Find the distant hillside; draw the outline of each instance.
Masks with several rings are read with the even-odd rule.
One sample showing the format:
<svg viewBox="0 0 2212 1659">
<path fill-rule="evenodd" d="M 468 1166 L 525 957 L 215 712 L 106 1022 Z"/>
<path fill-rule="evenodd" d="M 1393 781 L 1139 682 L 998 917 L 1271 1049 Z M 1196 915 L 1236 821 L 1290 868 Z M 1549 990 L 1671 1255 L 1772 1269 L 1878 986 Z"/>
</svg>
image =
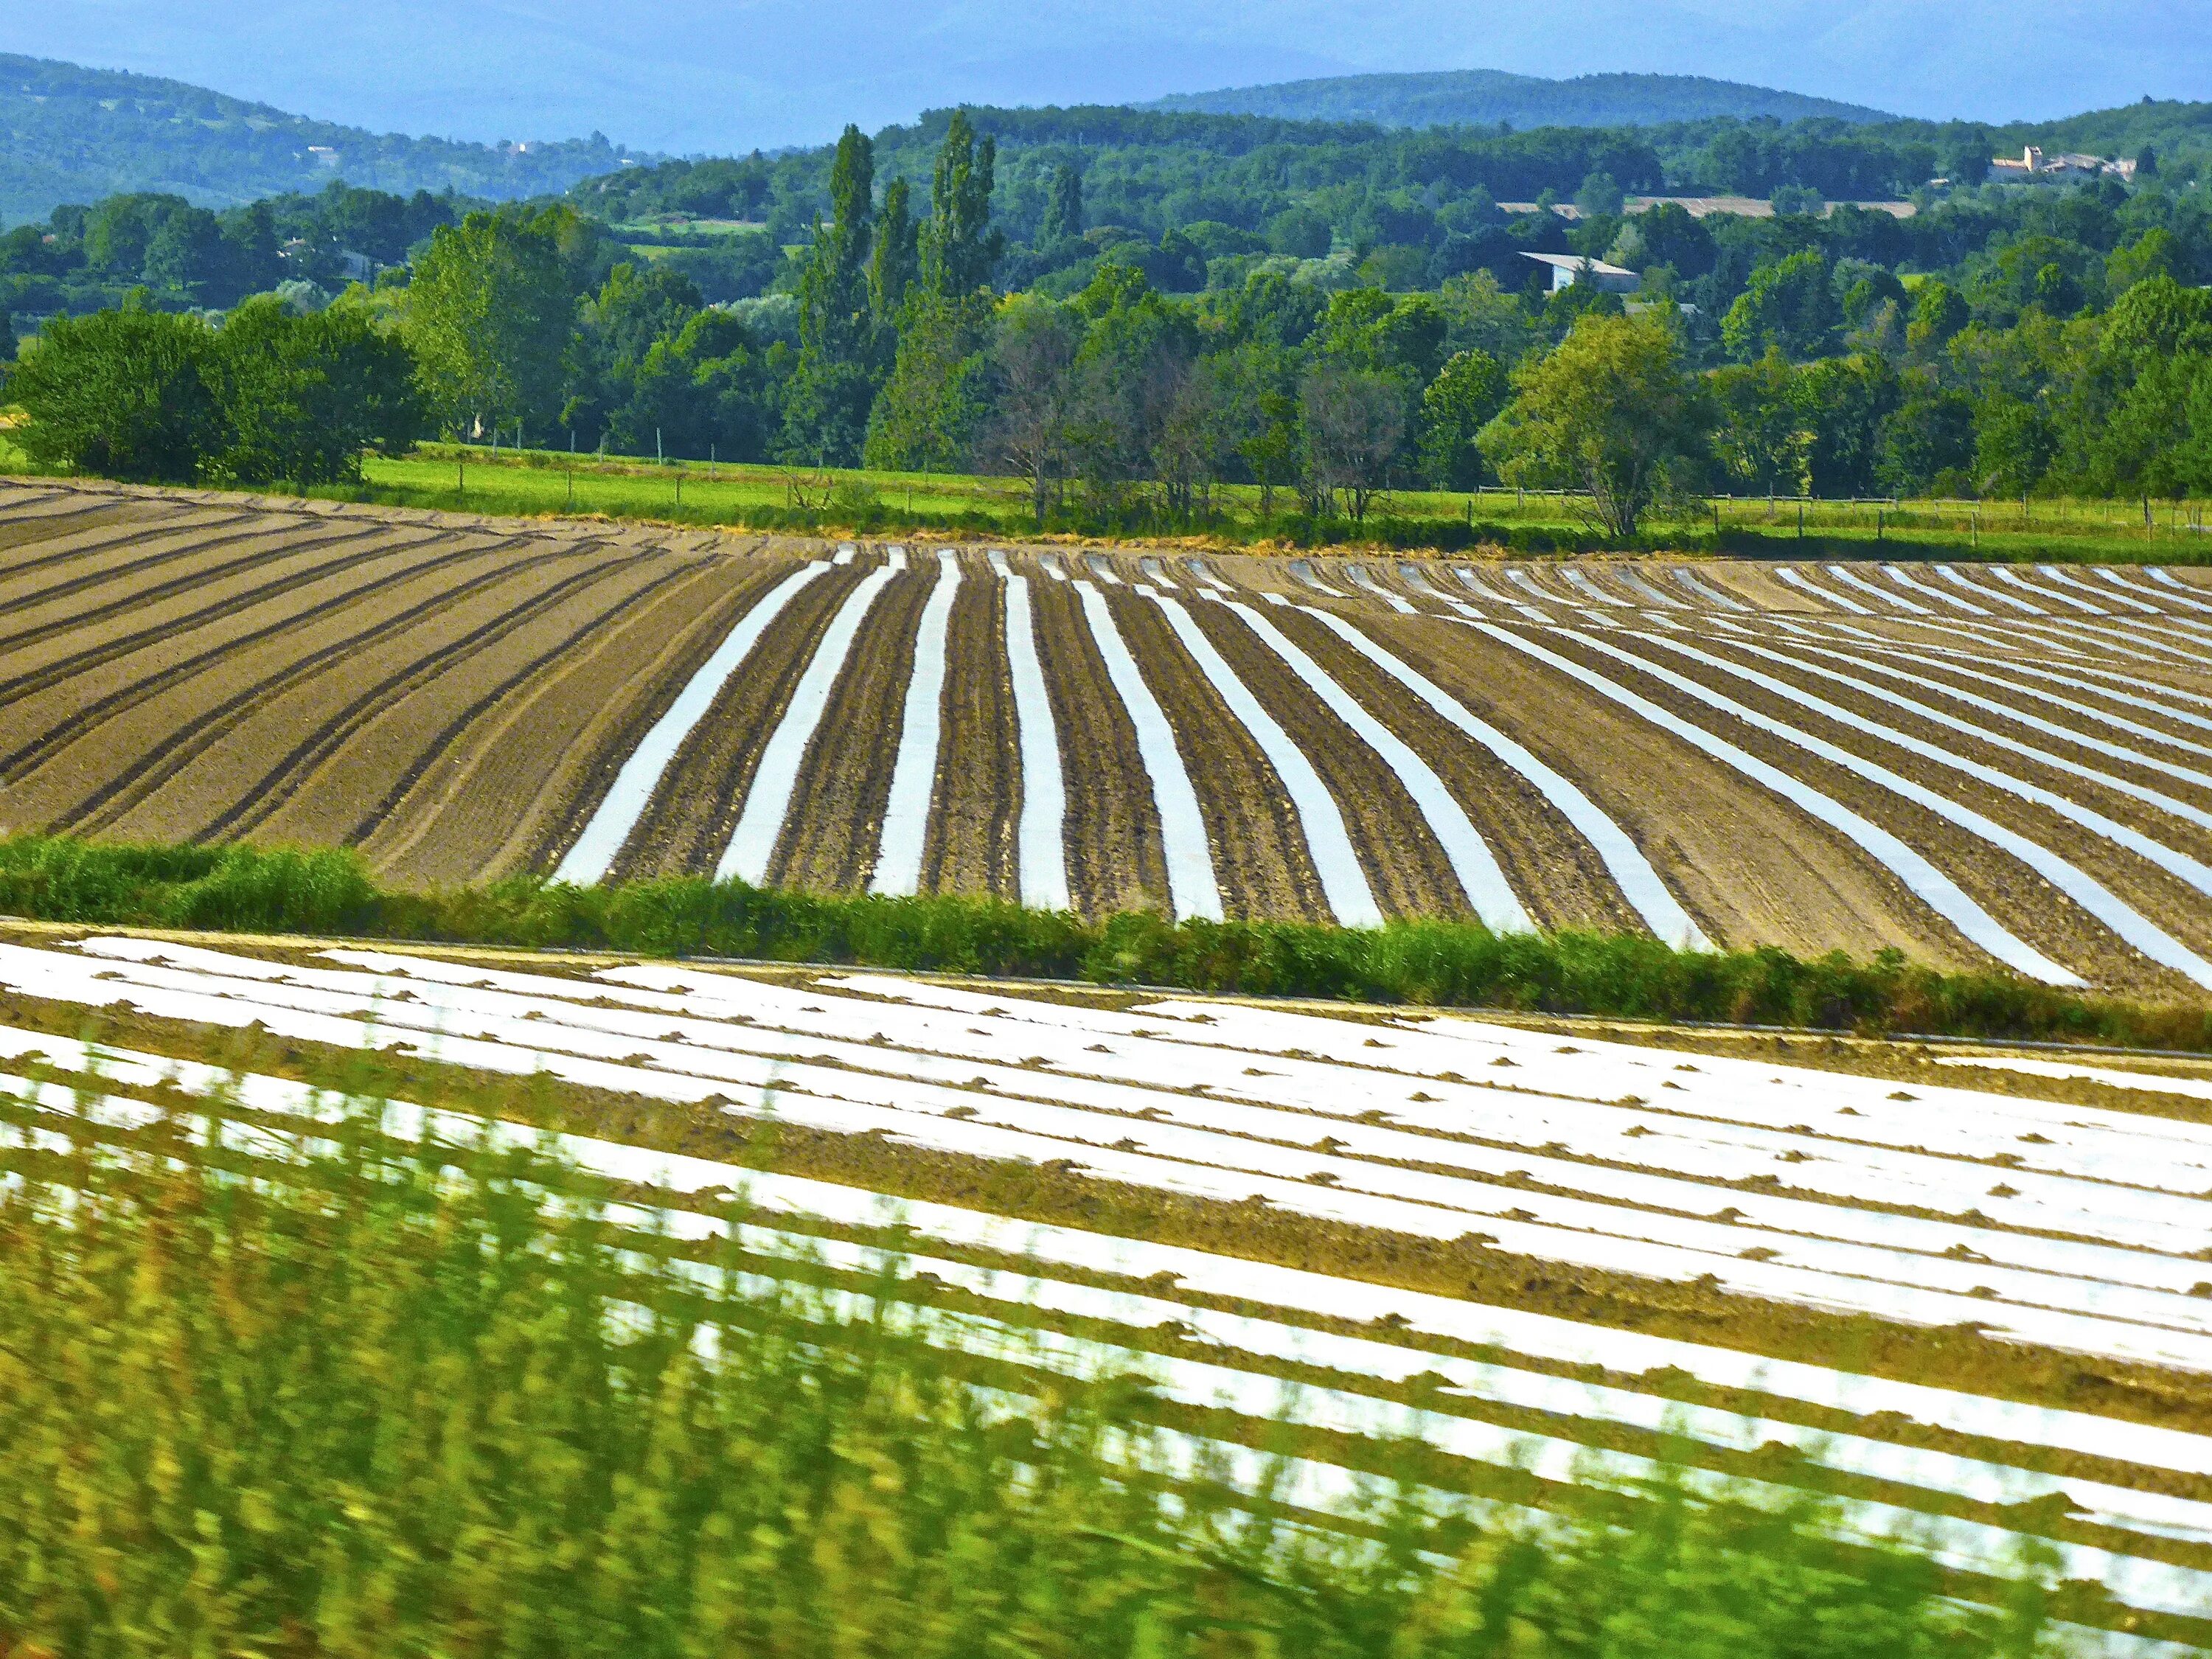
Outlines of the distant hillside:
<svg viewBox="0 0 2212 1659">
<path fill-rule="evenodd" d="M 1158 110 L 1263 116 L 1290 119 L 1362 122 L 1397 128 L 1510 124 L 1512 127 L 1658 125 L 1721 118 L 1768 117 L 1785 122 L 1820 117 L 1861 124 L 1891 118 L 1881 111 L 1812 96 L 1697 76 L 1615 73 L 1556 80 L 1484 70 L 1332 77 L 1170 96 L 1146 106 Z"/>
<path fill-rule="evenodd" d="M 386 135 L 303 118 L 182 82 L 0 54 L 0 222 L 41 219 L 57 205 L 128 191 L 172 191 L 203 206 L 220 208 L 284 191 L 316 190 L 334 178 L 404 194 L 420 189 L 505 198 L 563 191 L 578 179 L 615 168 L 622 155 L 605 137 L 502 146 Z"/>
</svg>

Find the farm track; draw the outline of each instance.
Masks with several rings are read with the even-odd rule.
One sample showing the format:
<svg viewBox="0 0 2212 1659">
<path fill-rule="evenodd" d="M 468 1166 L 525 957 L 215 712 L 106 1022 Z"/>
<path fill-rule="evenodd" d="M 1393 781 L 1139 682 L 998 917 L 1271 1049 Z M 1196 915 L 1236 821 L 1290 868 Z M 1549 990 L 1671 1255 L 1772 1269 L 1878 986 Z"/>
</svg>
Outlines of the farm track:
<svg viewBox="0 0 2212 1659">
<path fill-rule="evenodd" d="M 1274 916 L 1319 921 L 1331 919 L 1300 821 L 1285 787 L 1256 742 L 1228 708 L 1175 636 L 1154 603 L 1117 588 L 1109 591 L 1108 605 L 1172 728 L 1199 801 L 1225 910 L 1232 916 Z"/>
<path fill-rule="evenodd" d="M 191 537 L 186 550 L 193 550 L 246 521 L 234 515 L 203 516 L 179 515 L 149 522 L 109 516 L 94 520 L 82 527 L 64 527 L 61 534 L 25 534 L 0 551 L 0 602 L 13 606 L 22 594 L 40 595 L 77 580 L 65 572 L 91 561 L 95 566 L 90 578 L 95 583 L 117 568 L 128 568 L 135 552 L 145 540 Z M 9 522 L 3 527 L 21 531 L 23 527 Z"/>
<path fill-rule="evenodd" d="M 524 1139 L 547 1127 L 610 1189 L 614 1226 L 669 1225 L 680 1249 L 712 1261 L 728 1236 L 754 1273 L 867 1295 L 886 1246 L 915 1280 L 918 1331 L 978 1382 L 1033 1392 L 1065 1370 L 1145 1368 L 1162 1422 L 1220 1444 L 1289 1447 L 1326 1472 L 1384 1468 L 1384 1441 L 1416 1435 L 1431 1486 L 1544 1508 L 1583 1486 L 1630 1490 L 1659 1456 L 1684 1462 L 1701 1489 L 1826 1491 L 1853 1526 L 1911 1533 L 1948 1560 L 1951 1593 L 1979 1594 L 2027 1537 L 2056 1553 L 2060 1615 L 2117 1634 L 2090 1651 L 2154 1659 L 2142 1638 L 2212 1644 L 2212 1323 L 2185 1294 L 2144 1299 L 2142 1275 L 2185 1286 L 2212 1225 L 2212 1133 L 2202 1125 L 2021 1079 L 2008 1094 L 1960 1086 L 1909 1047 L 1883 1050 L 1869 1075 L 1808 1065 L 1825 1048 L 1778 1038 L 1730 1060 L 1652 1031 L 1634 1047 L 1443 1016 L 1321 1017 L 1282 1007 L 1090 992 L 1059 1000 L 866 974 L 748 976 L 693 968 L 261 946 L 215 951 L 111 937 L 60 950 L 0 944 L 0 1116 L 80 1141 L 128 1145 L 159 1104 L 194 1112 L 220 1087 L 233 1121 L 288 1131 L 324 1107 L 298 1086 L 356 1067 L 363 1040 L 384 1054 L 403 1098 L 466 1100 Z M 1946 1219 L 1916 1219 L 1873 1188 L 1792 1211 L 1770 1181 L 1661 1174 L 1745 1133 L 1795 1150 L 1802 1170 L 1918 1139 L 1939 1145 L 1880 1157 L 1951 1186 Z M 2034 1203 L 2038 1191 L 2087 1203 L 2122 1225 L 2152 1206 L 2175 1220 L 2143 1248 L 2081 1256 L 2106 1303 L 2054 1324 L 2022 1295 L 2080 1296 L 2062 1277 L 2009 1274 L 2001 1263 L 2064 1241 L 2008 1229 L 1971 1206 Z M 1832 1307 L 1788 1264 L 1869 1226 L 1899 1245 Z M 1634 1246 L 1653 1227 L 1725 1241 L 1701 1277 L 1673 1245 Z M 1956 1304 L 1992 1333 L 2035 1324 L 2111 1352 L 1982 1334 L 1948 1316 Z M 1929 1298 L 1914 1285 L 1984 1278 L 2008 1288 L 1984 1299 Z M 98 1008 L 119 1052 L 83 1058 L 71 1036 Z M 1553 1224 L 1577 1212 L 1620 1228 L 1613 1267 L 1589 1253 L 1612 1236 Z M 471 1125 L 404 1117 L 393 1133 L 466 1139 Z M 1671 1182 L 1686 1195 L 1663 1213 L 1632 1201 Z M 2190 1356 L 2170 1364 L 2124 1357 L 2144 1340 Z M 2172 1310 L 2167 1333 L 2133 1323 L 2133 1309 Z M 1691 1222 L 1728 1195 L 1730 1225 Z M 2026 1195 L 1984 1194 L 1999 1168 Z"/>
<path fill-rule="evenodd" d="M 834 893 L 864 888 L 878 859 L 881 829 L 898 747 L 916 627 L 939 578 L 933 568 L 896 577 L 871 609 L 839 676 L 820 725 L 811 738 L 768 873 L 771 884 Z"/>
<path fill-rule="evenodd" d="M 1067 795 L 1066 860 L 1071 897 L 1078 910 L 1094 915 L 1127 909 L 1166 908 L 1169 887 L 1158 808 L 1147 787 L 1133 725 L 1115 691 L 1071 582 L 1048 579 L 1032 580 L 1030 589 L 1041 664 L 1051 698 Z"/>
<path fill-rule="evenodd" d="M 734 829 L 759 760 L 833 615 L 866 574 L 856 566 L 835 569 L 799 593 L 676 754 L 654 796 L 628 838 L 611 873 L 623 879 L 711 873 Z"/>
<path fill-rule="evenodd" d="M 677 560 L 675 582 L 580 652 L 562 656 L 482 720 L 441 738 L 407 800 L 391 801 L 381 829 L 366 834 L 362 844 L 373 866 L 398 879 L 448 882 L 552 866 L 569 845 L 640 738 L 751 603 L 785 573 L 781 567 Z"/>
<path fill-rule="evenodd" d="M 922 866 L 922 890 L 934 893 L 980 895 L 1018 902 L 1021 890 L 1017 838 L 1024 787 L 1009 669 L 1004 584 L 992 571 L 967 569 L 950 622 L 943 727 Z M 1049 579 L 1029 574 L 1032 590 Z"/>
<path fill-rule="evenodd" d="M 367 550 L 332 568 L 319 567 L 273 594 L 264 588 L 234 595 L 204 607 L 192 623 L 157 623 L 75 649 L 64 659 L 26 673 L 10 686 L 0 684 L 0 732 L 19 737 L 19 746 L 0 756 L 0 781 L 15 781 L 33 765 L 76 735 L 241 651 L 307 629 L 372 602 L 384 591 L 480 556 L 482 548 L 443 549 L 433 544 Z M 159 660 L 178 640 L 191 650 L 134 682 L 129 677 L 141 652 Z M 345 580 L 361 567 L 387 559 L 402 562 L 392 570 L 356 583 Z M 289 592 L 307 601 L 262 621 L 263 607 Z M 317 595 L 313 590 L 327 583 L 334 591 Z M 225 624 L 252 624 L 233 633 Z"/>
</svg>

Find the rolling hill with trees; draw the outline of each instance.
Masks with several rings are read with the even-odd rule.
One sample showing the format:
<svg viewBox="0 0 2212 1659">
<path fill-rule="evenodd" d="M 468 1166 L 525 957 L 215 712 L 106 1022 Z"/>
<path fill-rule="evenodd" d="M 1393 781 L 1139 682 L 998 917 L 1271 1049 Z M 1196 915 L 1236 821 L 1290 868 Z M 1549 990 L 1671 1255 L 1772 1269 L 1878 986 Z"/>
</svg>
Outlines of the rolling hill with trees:
<svg viewBox="0 0 2212 1659">
<path fill-rule="evenodd" d="M 184 82 L 19 56 L 0 55 L 0 224 L 43 218 L 59 204 L 133 191 L 174 194 L 202 207 L 228 207 L 289 191 L 315 191 L 335 178 L 402 195 L 422 190 L 505 199 L 562 191 L 580 179 L 610 170 L 623 158 L 619 148 L 598 133 L 586 139 L 490 144 L 387 134 L 306 118 Z"/>
<path fill-rule="evenodd" d="M 1393 128 L 1509 125 L 1513 127 L 1649 125 L 1723 118 L 1789 121 L 1825 118 L 1857 124 L 1892 118 L 1879 110 L 1823 98 L 1696 76 L 1613 73 L 1554 79 L 1486 69 L 1346 76 L 1171 95 L 1149 106 L 1158 110 L 1263 116 L 1297 120 L 1358 121 Z"/>
</svg>

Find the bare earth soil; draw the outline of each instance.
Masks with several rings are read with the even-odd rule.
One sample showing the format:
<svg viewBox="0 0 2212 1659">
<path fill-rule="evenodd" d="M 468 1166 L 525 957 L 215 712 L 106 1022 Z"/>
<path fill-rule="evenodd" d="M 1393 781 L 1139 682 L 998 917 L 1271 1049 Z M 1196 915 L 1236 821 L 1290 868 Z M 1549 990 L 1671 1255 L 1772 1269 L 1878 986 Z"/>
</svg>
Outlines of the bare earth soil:
<svg viewBox="0 0 2212 1659">
<path fill-rule="evenodd" d="M 1799 565 L 1596 556 L 1572 562 L 1005 549 L 1027 581 L 1066 790 L 1063 854 L 1073 904 L 1085 914 L 1168 904 L 1159 817 L 1130 721 L 1089 630 L 1074 583 L 1103 593 L 1184 757 L 1230 915 L 1319 921 L 1328 914 L 1299 813 L 1263 753 L 1139 584 L 1173 599 L 1315 767 L 1385 915 L 1466 916 L 1467 896 L 1406 782 L 1218 597 L 1249 605 L 1437 774 L 1540 927 L 1640 931 L 1644 925 L 1589 840 L 1545 793 L 1320 623 L 1331 611 L 1574 783 L 1637 847 L 1716 942 L 1986 967 L 1990 961 L 1872 854 L 1757 781 L 1480 627 L 1552 653 L 1756 757 L 1900 837 L 2024 940 L 2099 985 L 2199 995 L 2185 973 L 2154 963 L 2009 851 L 1658 678 L 1662 669 L 1905 779 L 2066 860 L 2193 951 L 2212 953 L 2212 617 L 2183 602 L 2212 593 L 2191 570 L 2176 592 L 2134 570 L 2074 592 L 2025 567 L 2025 590 L 1967 566 L 1963 587 L 1929 567 Z M 356 846 L 386 880 L 448 884 L 553 867 L 633 751 L 755 604 L 802 560 L 831 560 L 821 542 L 579 521 L 532 521 L 44 480 L 0 485 L 0 828 L 125 837 Z M 936 548 L 914 547 L 857 637 L 802 763 L 770 879 L 818 890 L 857 890 L 872 874 Z M 951 622 L 921 890 L 1018 897 L 1017 834 L 1024 798 L 1003 582 L 981 547 L 968 547 Z M 827 568 L 774 620 L 682 743 L 614 864 L 616 879 L 711 872 L 830 618 L 884 554 L 872 544 Z M 1673 641 L 1883 727 L 1874 733 L 1669 648 Z M 2059 798 L 2033 802 L 1903 745 L 1898 735 Z M 1821 676 L 1858 678 L 1900 703 Z"/>
</svg>

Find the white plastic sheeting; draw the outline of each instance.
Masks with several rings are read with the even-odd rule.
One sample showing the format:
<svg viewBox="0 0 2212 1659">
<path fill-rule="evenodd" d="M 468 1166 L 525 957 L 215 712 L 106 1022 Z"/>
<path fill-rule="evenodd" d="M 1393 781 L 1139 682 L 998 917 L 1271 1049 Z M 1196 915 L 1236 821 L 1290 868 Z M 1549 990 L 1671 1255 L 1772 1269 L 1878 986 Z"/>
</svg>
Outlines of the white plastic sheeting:
<svg viewBox="0 0 2212 1659">
<path fill-rule="evenodd" d="M 878 855 L 870 885 L 874 892 L 902 896 L 918 892 L 937 773 L 950 622 L 962 579 L 957 552 L 947 548 L 938 552 L 939 574 L 918 625 L 912 668 L 903 703 L 901 732 L 880 834 Z"/>
<path fill-rule="evenodd" d="M 1160 823 L 1172 911 L 1178 918 L 1199 916 L 1218 920 L 1223 916 L 1222 902 L 1204 822 L 1185 763 L 1169 722 L 1122 639 L 1104 597 L 1091 583 L 1077 583 L 1077 589 L 1087 623 L 1111 681 L 1132 722 Z"/>
<path fill-rule="evenodd" d="M 555 871 L 555 879 L 588 884 L 603 878 L 630 835 L 684 739 L 702 719 L 732 674 L 750 655 L 763 633 L 801 590 L 830 567 L 817 560 L 793 572 L 750 606 L 623 763 L 608 792 Z"/>
<path fill-rule="evenodd" d="M 994 555 L 994 568 L 1004 580 L 1006 648 L 1013 695 L 1021 773 L 1022 805 L 1017 831 L 1017 863 L 1022 903 L 1034 908 L 1064 910 L 1072 908 L 1066 873 L 1064 832 L 1066 802 L 1057 727 L 1038 654 L 1028 580 Z"/>
<path fill-rule="evenodd" d="M 1257 743 L 1291 801 L 1327 903 L 1337 921 L 1353 927 L 1379 927 L 1383 920 L 1337 803 L 1304 753 L 1252 694 L 1178 599 L 1152 595 L 1175 635 L 1234 717 Z"/>
<path fill-rule="evenodd" d="M 737 824 L 715 867 L 718 880 L 734 877 L 756 884 L 763 878 L 787 817 L 805 756 L 824 714 L 859 631 L 882 592 L 905 568 L 903 550 L 887 549 L 886 562 L 862 579 L 832 619 L 799 681 L 755 769 Z"/>
<path fill-rule="evenodd" d="M 2047 957 L 2008 931 L 1945 874 L 1897 836 L 1810 786 L 1623 687 L 1607 677 L 1492 624 L 1475 624 L 1483 633 L 1563 672 L 1772 791 L 1856 844 L 1972 943 L 2019 971 L 2047 983 L 2075 987 L 2085 983 L 2077 974 Z"/>
<path fill-rule="evenodd" d="M 1366 710 L 1319 665 L 1250 606 L 1231 602 L 1227 605 L 1263 644 L 1282 659 L 1294 676 L 1383 761 L 1401 781 L 1443 848 L 1472 908 L 1486 925 L 1498 932 L 1534 932 L 1534 924 L 1511 888 L 1492 849 L 1435 771 L 1409 746 Z M 1308 614 L 1350 630 L 1349 625 L 1310 607 L 1299 607 Z"/>
</svg>

